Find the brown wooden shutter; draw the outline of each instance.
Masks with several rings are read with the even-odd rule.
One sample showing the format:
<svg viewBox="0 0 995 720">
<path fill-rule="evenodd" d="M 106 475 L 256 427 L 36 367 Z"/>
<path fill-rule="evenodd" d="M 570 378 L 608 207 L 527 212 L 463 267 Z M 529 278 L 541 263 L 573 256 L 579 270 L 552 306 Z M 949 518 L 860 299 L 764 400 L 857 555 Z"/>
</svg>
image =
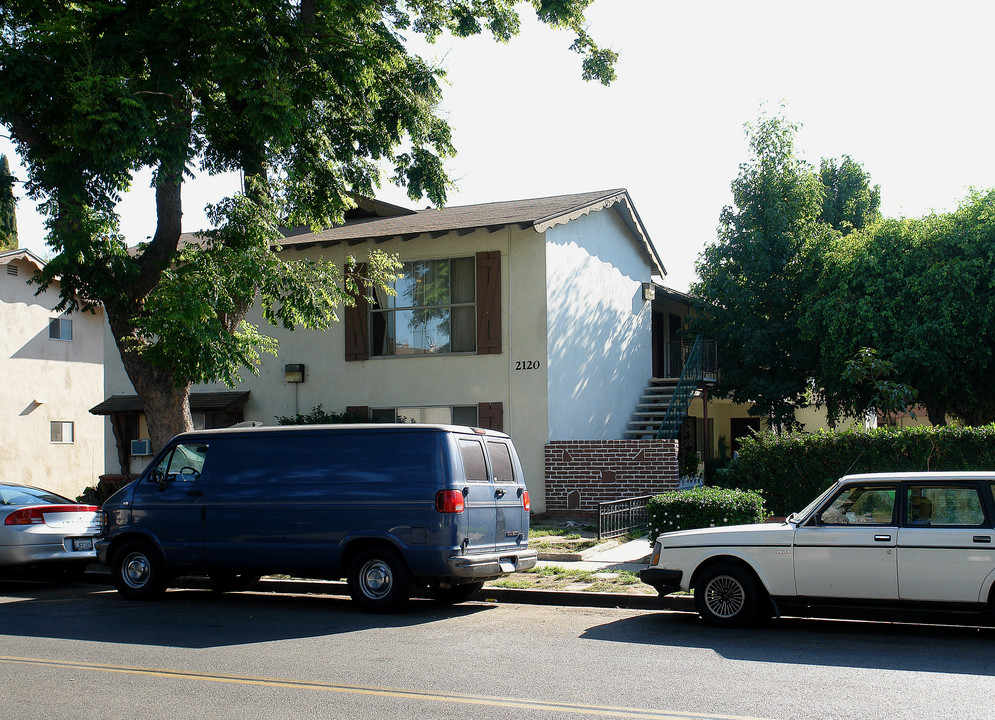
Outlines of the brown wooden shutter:
<svg viewBox="0 0 995 720">
<path fill-rule="evenodd" d="M 354 414 L 359 416 L 365 420 L 368 420 L 370 416 L 369 406 L 346 406 L 346 414 Z"/>
<path fill-rule="evenodd" d="M 482 428 L 503 432 L 503 404 L 499 402 L 492 403 L 478 403 L 478 426 Z"/>
<path fill-rule="evenodd" d="M 502 353 L 501 342 L 502 327 L 501 322 L 501 253 L 497 251 L 476 253 L 477 330 L 477 354 L 498 354 Z"/>
<path fill-rule="evenodd" d="M 346 306 L 344 310 L 345 342 L 345 361 L 367 360 L 369 356 L 368 334 L 369 322 L 369 313 L 367 299 L 363 293 L 364 285 L 358 276 L 365 272 L 366 264 L 359 264 L 351 275 L 355 278 L 360 291 L 354 306 Z"/>
</svg>

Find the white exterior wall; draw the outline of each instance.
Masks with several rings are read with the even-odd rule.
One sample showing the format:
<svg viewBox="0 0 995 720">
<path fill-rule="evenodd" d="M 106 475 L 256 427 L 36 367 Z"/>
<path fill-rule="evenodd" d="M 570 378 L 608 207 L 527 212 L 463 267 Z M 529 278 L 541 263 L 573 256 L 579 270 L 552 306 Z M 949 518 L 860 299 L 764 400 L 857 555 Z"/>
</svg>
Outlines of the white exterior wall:
<svg viewBox="0 0 995 720">
<path fill-rule="evenodd" d="M 36 270 L 30 262 L 16 260 L 10 263 L 18 268 L 17 276 L 8 275 L 6 266 L 0 266 L 0 373 L 4 380 L 0 387 L 0 463 L 5 481 L 37 486 L 74 499 L 88 486 L 95 485 L 104 468 L 104 420 L 87 412 L 103 399 L 103 314 L 80 313 L 72 315 L 72 341 L 49 339 L 49 321 L 59 315 L 51 310 L 58 302 L 58 290 L 55 286 L 38 296 L 33 295 L 38 287 L 26 283 Z M 74 440 L 70 443 L 51 443 L 51 421 L 68 421 L 74 424 Z"/>
<path fill-rule="evenodd" d="M 651 302 L 643 302 L 641 282 L 649 282 L 652 270 L 645 253 L 633 238 L 616 212 L 609 209 L 589 214 L 568 223 L 550 228 L 546 233 L 548 370 L 549 440 L 585 440 L 622 439 L 632 413 L 652 373 Z"/>
</svg>

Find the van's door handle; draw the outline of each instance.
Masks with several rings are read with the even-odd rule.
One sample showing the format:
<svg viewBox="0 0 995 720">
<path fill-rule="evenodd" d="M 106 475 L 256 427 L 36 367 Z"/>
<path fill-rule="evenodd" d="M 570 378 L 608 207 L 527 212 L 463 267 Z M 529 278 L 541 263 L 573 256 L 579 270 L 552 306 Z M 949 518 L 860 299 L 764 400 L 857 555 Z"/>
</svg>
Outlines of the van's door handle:
<svg viewBox="0 0 995 720">
<path fill-rule="evenodd" d="M 975 543 L 991 543 L 991 536 L 983 536 L 977 535 L 972 538 Z"/>
<path fill-rule="evenodd" d="M 890 535 L 879 534 L 874 536 L 874 540 L 880 542 L 886 542 L 892 540 Z"/>
<path fill-rule="evenodd" d="M 186 494 L 191 497 L 202 497 L 204 494 L 203 490 L 188 490 Z"/>
<path fill-rule="evenodd" d="M 506 493 L 506 491 L 502 489 L 496 489 L 495 492 L 495 497 L 498 498 L 502 498 Z"/>
</svg>

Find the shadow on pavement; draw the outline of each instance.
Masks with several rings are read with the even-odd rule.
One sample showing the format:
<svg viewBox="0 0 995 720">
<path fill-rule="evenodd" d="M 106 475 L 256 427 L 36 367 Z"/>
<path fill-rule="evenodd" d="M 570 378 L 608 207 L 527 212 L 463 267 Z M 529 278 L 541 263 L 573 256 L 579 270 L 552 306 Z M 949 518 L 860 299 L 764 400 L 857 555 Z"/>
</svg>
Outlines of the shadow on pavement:
<svg viewBox="0 0 995 720">
<path fill-rule="evenodd" d="M 734 630 L 713 628 L 703 623 L 695 613 L 643 614 L 592 627 L 581 636 L 586 639 L 638 643 L 671 647 L 709 649 L 730 660 L 837 667 L 995 676 L 995 657 L 990 650 L 995 638 L 995 627 L 934 625 L 857 620 L 782 618 L 753 628 Z"/>
<path fill-rule="evenodd" d="M 55 586 L 49 584 L 0 581 L 0 635 L 156 645 L 167 647 L 198 649 L 324 636 L 376 628 L 404 627 L 439 622 L 490 610 L 493 606 L 477 604 L 451 606 L 428 600 L 414 599 L 403 613 L 378 615 L 364 612 L 347 598 L 323 595 L 303 596 L 246 592 L 225 594 L 189 589 L 169 590 L 162 599 L 151 601 L 128 601 L 110 587 L 93 585 Z"/>
</svg>

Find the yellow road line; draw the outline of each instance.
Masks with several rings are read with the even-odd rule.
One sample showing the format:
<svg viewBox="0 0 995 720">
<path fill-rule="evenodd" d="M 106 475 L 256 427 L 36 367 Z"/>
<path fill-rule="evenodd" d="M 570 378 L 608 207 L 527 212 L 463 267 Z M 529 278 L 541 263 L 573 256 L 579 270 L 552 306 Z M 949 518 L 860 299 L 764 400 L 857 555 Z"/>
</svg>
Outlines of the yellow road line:
<svg viewBox="0 0 995 720">
<path fill-rule="evenodd" d="M 0 656 L 0 662 L 109 673 L 126 674 L 232 684 L 315 690 L 348 694 L 387 697 L 399 699 L 426 700 L 458 704 L 545 711 L 610 718 L 627 718 L 641 720 L 759 720 L 741 716 L 689 713 L 635 708 L 588 705 L 484 696 L 456 695 L 439 692 L 349 685 L 302 680 L 205 673 L 185 670 L 109 665 L 22 657 Z"/>
</svg>

